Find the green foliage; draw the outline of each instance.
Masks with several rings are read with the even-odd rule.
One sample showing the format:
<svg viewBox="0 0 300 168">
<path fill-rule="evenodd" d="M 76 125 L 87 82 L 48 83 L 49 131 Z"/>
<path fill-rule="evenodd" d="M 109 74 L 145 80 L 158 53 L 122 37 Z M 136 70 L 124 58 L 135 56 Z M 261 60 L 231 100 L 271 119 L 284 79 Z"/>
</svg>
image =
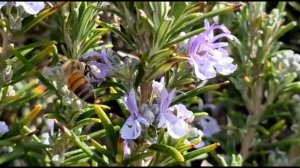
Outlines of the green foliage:
<svg viewBox="0 0 300 168">
<path fill-rule="evenodd" d="M 6 121 L 10 130 L 0 134 L 0 160 L 0 164 L 14 166 L 20 165 L 71 166 L 191 166 L 205 161 L 217 166 L 299 165 L 299 142 L 300 124 L 299 97 L 300 85 L 299 81 L 300 61 L 296 39 L 300 32 L 290 35 L 299 25 L 295 12 L 299 14 L 299 4 L 295 2 L 249 2 L 241 3 L 217 2 L 54 2 L 35 15 L 26 14 L 22 8 L 15 5 L 11 2 L 0 8 L 0 31 L 1 35 L 0 62 L 0 120 Z M 221 132 L 210 136 L 189 134 L 177 139 L 172 138 L 166 128 L 157 128 L 153 124 L 147 127 L 141 126 L 142 132 L 139 138 L 127 141 L 121 138 L 120 133 L 128 117 L 133 115 L 123 97 L 132 87 L 137 93 L 137 106 L 152 105 L 157 101 L 150 82 L 164 77 L 168 91 L 177 88 L 176 96 L 171 102 L 171 106 L 181 103 L 193 112 L 193 119 L 211 116 L 220 121 Z M 225 77 L 217 76 L 215 80 L 197 81 L 188 62 L 189 56 L 181 47 L 187 48 L 187 41 L 192 37 L 206 31 L 203 23 L 204 19 L 215 20 L 215 16 L 219 17 L 219 23 L 224 23 L 235 37 L 228 47 L 230 56 L 234 57 L 234 62 L 238 67 L 235 73 Z M 100 51 L 101 46 L 114 51 L 108 57 L 114 69 L 114 74 L 105 78 L 101 85 L 92 84 L 96 97 L 95 104 L 90 104 L 82 101 L 65 86 L 62 65 L 68 59 L 79 60 L 82 55 L 90 51 Z M 215 104 L 217 111 L 202 109 L 206 104 Z M 190 127 L 198 124 L 187 119 Z M 147 106 L 146 112 L 158 110 Z M 126 153 L 126 142 L 130 149 L 130 153 Z M 195 148 L 201 142 L 205 142 L 204 146 Z"/>
</svg>

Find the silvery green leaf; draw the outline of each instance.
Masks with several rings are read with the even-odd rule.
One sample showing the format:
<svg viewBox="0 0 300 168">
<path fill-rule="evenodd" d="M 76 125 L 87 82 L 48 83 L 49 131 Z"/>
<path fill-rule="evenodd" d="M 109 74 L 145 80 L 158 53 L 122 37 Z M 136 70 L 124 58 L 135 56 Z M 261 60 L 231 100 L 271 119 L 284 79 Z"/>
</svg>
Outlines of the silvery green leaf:
<svg viewBox="0 0 300 168">
<path fill-rule="evenodd" d="M 289 156 L 286 153 L 277 149 L 273 150 L 268 152 L 270 153 L 270 154 L 268 158 L 268 165 L 271 166 L 290 166 L 289 163 L 287 156 Z"/>
</svg>

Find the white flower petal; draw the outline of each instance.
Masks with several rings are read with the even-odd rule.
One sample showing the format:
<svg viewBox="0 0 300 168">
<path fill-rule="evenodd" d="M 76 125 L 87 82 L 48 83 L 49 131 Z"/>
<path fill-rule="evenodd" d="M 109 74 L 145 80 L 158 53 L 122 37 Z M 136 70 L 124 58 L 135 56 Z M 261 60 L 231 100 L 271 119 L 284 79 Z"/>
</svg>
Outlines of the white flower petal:
<svg viewBox="0 0 300 168">
<path fill-rule="evenodd" d="M 184 120 L 186 120 L 187 119 L 192 121 L 194 117 L 193 114 L 193 112 L 187 109 L 185 105 L 181 104 L 176 104 L 178 105 L 171 106 L 176 109 L 177 113 L 177 118 Z"/>
<path fill-rule="evenodd" d="M 43 9 L 44 9 L 45 5 L 45 3 L 43 2 L 16 2 L 16 6 L 19 7 L 17 6 L 22 6 L 26 12 L 32 15 L 34 15 L 38 13 Z"/>
<path fill-rule="evenodd" d="M 8 2 L 0 2 L 0 10 L 4 5 Z"/>
<path fill-rule="evenodd" d="M 48 132 L 44 133 L 43 132 L 41 136 L 42 138 L 42 142 L 47 145 L 50 145 L 50 137 Z"/>
<path fill-rule="evenodd" d="M 190 61 L 194 67 L 195 71 L 196 77 L 202 80 L 206 80 L 212 78 L 214 78 L 216 75 L 216 73 L 213 66 L 212 66 L 211 62 L 208 61 L 201 57 L 201 58 L 192 57 L 189 59 Z"/>
<path fill-rule="evenodd" d="M 183 136 L 187 135 L 189 131 L 189 129 L 188 125 L 185 121 L 178 119 L 177 122 L 173 123 L 167 122 L 167 125 L 168 133 L 172 138 L 177 139 L 181 138 Z"/>
<path fill-rule="evenodd" d="M 160 81 L 160 82 L 155 81 L 155 79 L 152 83 L 152 86 L 154 94 L 159 95 L 160 95 L 160 94 L 164 88 L 165 87 L 165 83 L 164 78 L 163 76 Z"/>
<path fill-rule="evenodd" d="M 223 75 L 227 75 L 231 74 L 237 69 L 237 65 L 236 65 L 229 63 L 227 64 L 222 64 L 224 65 L 220 64 L 222 65 L 219 64 L 215 65 L 216 70 L 221 74 Z"/>
</svg>

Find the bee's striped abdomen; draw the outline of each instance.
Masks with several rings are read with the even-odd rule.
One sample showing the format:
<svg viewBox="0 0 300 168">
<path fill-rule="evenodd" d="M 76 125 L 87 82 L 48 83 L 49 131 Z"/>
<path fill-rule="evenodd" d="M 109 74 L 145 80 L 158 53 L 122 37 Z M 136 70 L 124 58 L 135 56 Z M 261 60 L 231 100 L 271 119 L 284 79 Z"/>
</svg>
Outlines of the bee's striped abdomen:
<svg viewBox="0 0 300 168">
<path fill-rule="evenodd" d="M 89 103 L 94 103 L 95 99 L 95 95 L 93 91 L 93 87 L 91 85 L 87 80 L 83 73 L 79 71 L 76 71 L 69 77 L 68 82 L 69 89 L 76 95 L 83 100 Z"/>
</svg>

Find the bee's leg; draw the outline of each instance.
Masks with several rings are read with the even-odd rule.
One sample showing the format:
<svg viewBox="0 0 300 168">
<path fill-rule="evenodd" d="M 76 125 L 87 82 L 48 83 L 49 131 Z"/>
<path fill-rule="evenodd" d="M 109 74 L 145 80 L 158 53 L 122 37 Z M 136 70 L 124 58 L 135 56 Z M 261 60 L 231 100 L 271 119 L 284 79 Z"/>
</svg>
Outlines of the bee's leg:
<svg viewBox="0 0 300 168">
<path fill-rule="evenodd" d="M 101 78 L 96 77 L 92 72 L 91 67 L 88 65 L 86 65 L 85 68 L 84 75 L 87 75 L 88 73 L 88 75 L 93 77 L 93 78 L 101 80 L 99 79 Z"/>
<path fill-rule="evenodd" d="M 91 71 L 91 67 L 87 65 L 85 65 L 84 75 L 88 75 L 87 74 L 91 75 L 92 74 Z"/>
</svg>

